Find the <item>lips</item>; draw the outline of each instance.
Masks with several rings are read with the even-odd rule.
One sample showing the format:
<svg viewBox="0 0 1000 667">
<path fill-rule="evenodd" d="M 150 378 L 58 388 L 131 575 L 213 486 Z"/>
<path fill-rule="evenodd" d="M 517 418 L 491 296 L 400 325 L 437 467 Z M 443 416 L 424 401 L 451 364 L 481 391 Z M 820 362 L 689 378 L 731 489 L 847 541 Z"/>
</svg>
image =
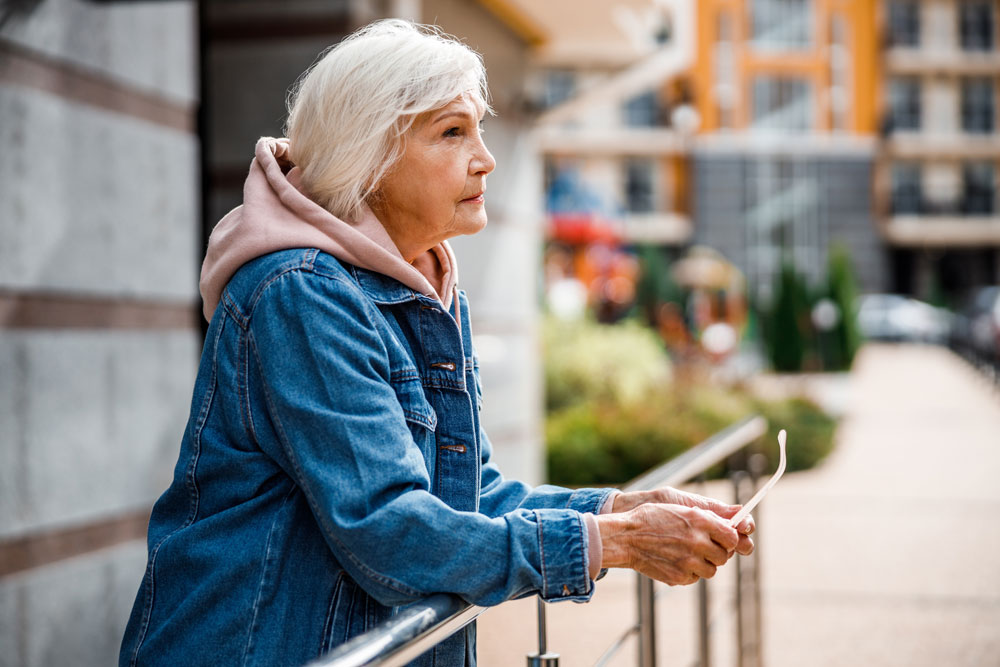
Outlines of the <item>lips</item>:
<svg viewBox="0 0 1000 667">
<path fill-rule="evenodd" d="M 461 200 L 461 202 L 466 203 L 482 203 L 484 200 L 485 189 L 476 194 Z"/>
</svg>

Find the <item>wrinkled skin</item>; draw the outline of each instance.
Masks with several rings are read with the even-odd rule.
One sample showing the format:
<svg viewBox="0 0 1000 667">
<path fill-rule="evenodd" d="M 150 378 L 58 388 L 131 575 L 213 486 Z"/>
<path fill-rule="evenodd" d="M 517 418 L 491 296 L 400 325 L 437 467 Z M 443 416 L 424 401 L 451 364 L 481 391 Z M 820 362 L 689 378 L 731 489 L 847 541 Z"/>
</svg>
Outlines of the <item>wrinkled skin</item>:
<svg viewBox="0 0 1000 667">
<path fill-rule="evenodd" d="M 597 516 L 603 548 L 602 566 L 629 568 L 669 585 L 685 585 L 709 578 L 735 554 L 750 555 L 755 547 L 750 537 L 755 528 L 752 517 L 747 517 L 735 528 L 729 526 L 729 519 L 739 511 L 740 505 L 731 505 L 709 498 L 667 487 L 655 490 L 620 494 L 614 500 L 611 513 Z"/>
</svg>

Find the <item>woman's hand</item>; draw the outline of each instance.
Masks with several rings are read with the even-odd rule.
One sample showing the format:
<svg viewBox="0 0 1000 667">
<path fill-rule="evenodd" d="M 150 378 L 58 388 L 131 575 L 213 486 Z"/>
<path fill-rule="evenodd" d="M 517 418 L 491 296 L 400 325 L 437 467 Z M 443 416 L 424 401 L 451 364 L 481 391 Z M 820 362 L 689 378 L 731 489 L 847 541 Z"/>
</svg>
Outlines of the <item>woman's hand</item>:
<svg viewBox="0 0 1000 667">
<path fill-rule="evenodd" d="M 625 512 L 597 515 L 603 550 L 602 567 L 625 567 L 670 585 L 683 585 L 714 576 L 717 568 L 727 562 L 739 545 L 740 535 L 719 514 L 700 508 L 674 504 L 647 502 Z"/>
<path fill-rule="evenodd" d="M 730 519 L 741 509 L 741 505 L 732 505 L 707 497 L 667 487 L 645 491 L 622 493 L 615 497 L 612 508 L 612 513 L 622 513 L 631 511 L 643 505 L 652 504 L 678 505 L 685 507 L 702 509 L 724 519 Z M 753 553 L 754 545 L 750 536 L 755 530 L 755 524 L 752 516 L 748 516 L 735 528 L 739 538 L 734 552 L 747 556 Z"/>
</svg>

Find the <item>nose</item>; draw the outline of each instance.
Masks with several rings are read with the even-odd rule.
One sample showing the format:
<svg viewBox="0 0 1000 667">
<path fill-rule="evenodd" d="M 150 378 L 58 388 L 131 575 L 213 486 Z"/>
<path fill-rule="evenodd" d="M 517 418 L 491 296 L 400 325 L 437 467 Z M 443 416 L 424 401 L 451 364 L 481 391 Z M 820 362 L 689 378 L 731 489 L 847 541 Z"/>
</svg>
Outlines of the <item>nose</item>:
<svg viewBox="0 0 1000 667">
<path fill-rule="evenodd" d="M 475 153 L 470 163 L 470 169 L 474 174 L 484 176 L 492 172 L 496 166 L 496 162 L 493 156 L 487 148 L 480 136 Z"/>
</svg>

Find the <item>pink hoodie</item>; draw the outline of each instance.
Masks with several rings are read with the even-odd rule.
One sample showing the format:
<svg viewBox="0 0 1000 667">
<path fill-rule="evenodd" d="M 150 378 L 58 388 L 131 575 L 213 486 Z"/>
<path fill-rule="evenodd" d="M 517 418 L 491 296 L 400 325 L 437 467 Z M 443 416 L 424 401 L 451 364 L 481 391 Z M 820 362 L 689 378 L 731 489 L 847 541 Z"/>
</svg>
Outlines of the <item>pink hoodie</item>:
<svg viewBox="0 0 1000 667">
<path fill-rule="evenodd" d="M 205 318 L 210 321 L 226 284 L 243 264 L 270 252 L 293 248 L 317 248 L 353 265 L 389 276 L 418 292 L 440 300 L 446 309 L 450 309 L 457 283 L 457 262 L 449 244 L 445 240 L 411 263 L 406 262 L 382 225 L 366 205 L 357 221 L 341 220 L 311 200 L 301 191 L 301 171 L 288 160 L 288 139 L 264 137 L 258 141 L 245 185 L 243 204 L 230 211 L 216 226 L 211 235 L 201 272 L 200 287 Z"/>
</svg>

